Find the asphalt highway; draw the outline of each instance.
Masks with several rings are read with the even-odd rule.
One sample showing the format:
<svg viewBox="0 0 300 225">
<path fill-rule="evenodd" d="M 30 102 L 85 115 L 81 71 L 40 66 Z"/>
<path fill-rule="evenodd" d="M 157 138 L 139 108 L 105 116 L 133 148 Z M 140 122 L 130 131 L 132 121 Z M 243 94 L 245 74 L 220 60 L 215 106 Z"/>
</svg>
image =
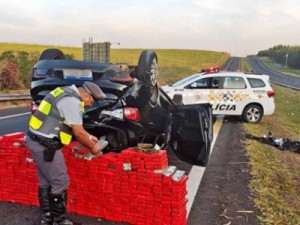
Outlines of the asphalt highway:
<svg viewBox="0 0 300 225">
<path fill-rule="evenodd" d="M 235 71 L 240 69 L 240 58 L 238 57 L 231 57 L 224 65 L 222 68 L 222 70 L 231 71 Z"/>
<path fill-rule="evenodd" d="M 289 76 L 279 72 L 275 71 L 268 67 L 260 61 L 258 57 L 251 55 L 253 56 L 248 56 L 247 59 L 253 71 L 256 73 L 269 75 L 270 77 L 271 82 L 287 87 L 289 87 L 296 90 L 300 90 L 300 78 L 292 76 Z"/>
</svg>

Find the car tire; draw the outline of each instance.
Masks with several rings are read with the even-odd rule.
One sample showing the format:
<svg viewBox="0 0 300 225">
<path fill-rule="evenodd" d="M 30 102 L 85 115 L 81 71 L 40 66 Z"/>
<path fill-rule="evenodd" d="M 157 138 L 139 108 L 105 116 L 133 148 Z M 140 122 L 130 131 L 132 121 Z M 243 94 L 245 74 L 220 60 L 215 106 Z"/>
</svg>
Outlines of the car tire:
<svg viewBox="0 0 300 225">
<path fill-rule="evenodd" d="M 262 108 L 257 105 L 256 105 L 253 104 L 246 107 L 243 112 L 242 117 L 245 122 L 254 124 L 260 122 L 261 118 L 262 120 L 263 113 Z"/>
<path fill-rule="evenodd" d="M 137 72 L 136 77 L 146 85 L 149 90 L 149 95 L 150 97 L 154 89 L 157 82 L 158 68 L 158 61 L 157 56 L 155 52 L 150 50 L 144 50 L 140 55 L 137 67 Z"/>
<path fill-rule="evenodd" d="M 59 49 L 47 49 L 45 50 L 44 50 L 40 56 L 39 60 L 56 60 L 65 59 L 65 56 L 63 52 Z"/>
</svg>

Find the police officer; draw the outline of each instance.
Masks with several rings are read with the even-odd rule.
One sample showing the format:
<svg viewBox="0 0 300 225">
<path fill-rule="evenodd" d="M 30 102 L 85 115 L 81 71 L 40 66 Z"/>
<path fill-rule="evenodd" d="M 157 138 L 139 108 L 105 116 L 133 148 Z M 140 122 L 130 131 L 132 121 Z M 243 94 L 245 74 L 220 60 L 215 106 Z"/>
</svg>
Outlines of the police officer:
<svg viewBox="0 0 300 225">
<path fill-rule="evenodd" d="M 29 123 L 29 128 L 27 132 L 27 145 L 37 166 L 39 185 L 38 195 L 40 206 L 42 212 L 41 219 L 41 224 L 69 225 L 77 224 L 66 217 L 67 193 L 67 189 L 70 182 L 62 151 L 61 150 L 62 146 L 70 143 L 73 135 L 79 142 L 90 150 L 92 154 L 96 154 L 101 153 L 101 150 L 106 147 L 107 141 L 100 141 L 94 136 L 89 134 L 83 127 L 82 115 L 84 111 L 84 106 L 91 106 L 95 100 L 99 100 L 106 97 L 98 85 L 87 81 L 82 86 L 77 88 L 75 85 L 63 87 L 59 87 L 49 93 L 43 100 L 39 106 L 37 111 L 31 116 Z"/>
</svg>

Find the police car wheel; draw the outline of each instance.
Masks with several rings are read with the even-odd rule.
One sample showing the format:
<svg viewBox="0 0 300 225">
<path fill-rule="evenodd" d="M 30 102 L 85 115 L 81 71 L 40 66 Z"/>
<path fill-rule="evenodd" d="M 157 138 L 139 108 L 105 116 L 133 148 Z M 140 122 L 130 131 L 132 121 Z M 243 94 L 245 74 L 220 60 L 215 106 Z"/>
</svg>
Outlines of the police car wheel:
<svg viewBox="0 0 300 225">
<path fill-rule="evenodd" d="M 248 123 L 253 123 L 253 124 L 257 123 L 261 120 L 263 115 L 263 111 L 262 111 L 261 107 L 260 107 L 256 105 L 248 105 L 244 110 L 242 116 L 244 121 Z"/>
<path fill-rule="evenodd" d="M 52 49 L 48 49 L 44 50 L 40 56 L 39 60 L 54 60 L 65 59 L 64 53 L 59 49 L 55 49 L 56 48 Z"/>
</svg>

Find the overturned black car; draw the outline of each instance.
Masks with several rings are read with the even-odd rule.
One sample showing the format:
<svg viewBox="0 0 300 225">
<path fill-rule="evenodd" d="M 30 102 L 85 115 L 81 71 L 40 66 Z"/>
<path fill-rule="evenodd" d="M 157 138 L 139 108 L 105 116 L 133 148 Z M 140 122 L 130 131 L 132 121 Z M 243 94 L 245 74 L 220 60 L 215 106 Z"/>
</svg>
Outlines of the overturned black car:
<svg viewBox="0 0 300 225">
<path fill-rule="evenodd" d="M 118 152 L 129 147 L 137 146 L 138 143 L 149 143 L 154 146 L 159 145 L 161 149 L 173 149 L 177 156 L 188 163 L 205 166 L 208 161 L 213 134 L 212 129 L 212 110 L 210 104 L 182 105 L 180 100 L 182 96 L 176 96 L 173 101 L 159 86 L 157 82 L 158 68 L 158 60 L 155 51 L 145 50 L 140 55 L 137 66 L 129 66 L 125 64 L 111 64 L 95 62 L 71 60 L 66 60 L 62 51 L 58 49 L 46 49 L 41 55 L 39 60 L 34 66 L 31 87 L 31 95 L 33 100 L 32 109 L 34 109 L 49 92 L 59 86 L 73 85 L 80 86 L 87 80 L 94 82 L 103 90 L 107 97 L 86 109 L 84 117 L 84 127 L 91 133 L 99 138 L 107 140 L 109 144 L 103 152 L 114 151 Z"/>
</svg>

